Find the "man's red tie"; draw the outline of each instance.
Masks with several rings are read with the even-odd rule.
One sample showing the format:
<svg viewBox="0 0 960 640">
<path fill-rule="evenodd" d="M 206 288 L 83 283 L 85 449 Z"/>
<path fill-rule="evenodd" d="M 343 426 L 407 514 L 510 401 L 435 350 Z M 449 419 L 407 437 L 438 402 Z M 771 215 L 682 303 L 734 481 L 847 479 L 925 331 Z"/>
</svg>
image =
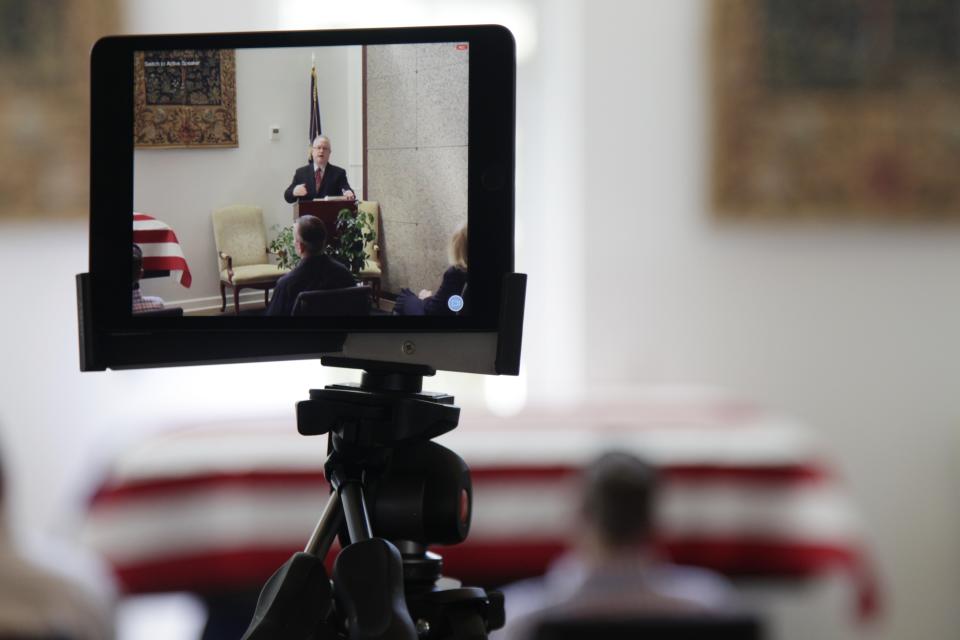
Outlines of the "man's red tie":
<svg viewBox="0 0 960 640">
<path fill-rule="evenodd" d="M 318 167 L 315 173 L 315 181 L 316 191 L 319 195 L 323 174 L 322 168 Z"/>
</svg>

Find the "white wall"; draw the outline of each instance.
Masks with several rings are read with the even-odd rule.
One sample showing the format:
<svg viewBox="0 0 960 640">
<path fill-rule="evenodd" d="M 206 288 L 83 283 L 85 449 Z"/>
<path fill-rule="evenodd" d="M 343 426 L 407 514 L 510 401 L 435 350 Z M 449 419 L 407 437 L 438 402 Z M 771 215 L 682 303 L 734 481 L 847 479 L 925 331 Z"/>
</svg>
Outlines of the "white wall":
<svg viewBox="0 0 960 640">
<path fill-rule="evenodd" d="M 239 147 L 223 149 L 136 149 L 134 172 L 134 209 L 161 219 L 175 229 L 193 275 L 193 286 L 187 290 L 168 278 L 144 280 L 143 292 L 163 297 L 166 302 L 191 306 L 219 304 L 219 281 L 210 214 L 213 209 L 233 204 L 254 204 L 263 208 L 268 238 L 276 236 L 274 227 L 292 224 L 292 206 L 283 199 L 283 190 L 289 185 L 295 169 L 308 160 L 309 89 L 312 54 L 316 56 L 322 131 L 333 140 L 332 163 L 349 168 L 348 178 L 356 189 L 362 188 L 362 161 L 360 136 L 363 131 L 351 123 L 362 119 L 359 79 L 361 75 L 359 47 L 314 48 L 236 50 L 237 115 Z M 281 130 L 278 140 L 271 141 L 268 134 L 274 124 Z"/>
<path fill-rule="evenodd" d="M 588 203 L 586 207 L 587 369 L 590 387 L 679 383 L 719 385 L 801 417 L 819 432 L 846 476 L 864 513 L 889 600 L 882 637 L 936 640 L 954 636 L 960 623 L 960 514 L 956 497 L 960 483 L 960 395 L 954 390 L 960 377 L 960 229 L 954 227 L 811 224 L 771 225 L 722 224 L 712 219 L 708 200 L 709 114 L 707 33 L 709 3 L 692 0 L 634 3 L 594 0 L 585 13 L 585 115 Z"/>
<path fill-rule="evenodd" d="M 168 0 L 164 2 L 153 0 L 123 0 L 120 4 L 126 33 L 194 33 L 269 30 L 278 28 L 279 13 L 276 0 L 205 0 L 201 2 L 194 0 Z"/>
<path fill-rule="evenodd" d="M 537 25 L 535 46 L 531 46 L 523 31 L 516 33 L 518 53 L 517 86 L 517 150 L 516 179 L 517 270 L 528 275 L 522 367 L 526 375 L 527 393 L 532 402 L 573 404 L 583 398 L 586 384 L 585 321 L 589 310 L 583 302 L 587 286 L 584 270 L 586 230 L 592 216 L 585 208 L 586 199 L 592 197 L 598 185 L 587 185 L 585 170 L 589 160 L 584 158 L 584 141 L 588 130 L 583 123 L 584 51 L 583 17 L 586 10 L 580 0 L 539 0 L 533 3 Z"/>
</svg>

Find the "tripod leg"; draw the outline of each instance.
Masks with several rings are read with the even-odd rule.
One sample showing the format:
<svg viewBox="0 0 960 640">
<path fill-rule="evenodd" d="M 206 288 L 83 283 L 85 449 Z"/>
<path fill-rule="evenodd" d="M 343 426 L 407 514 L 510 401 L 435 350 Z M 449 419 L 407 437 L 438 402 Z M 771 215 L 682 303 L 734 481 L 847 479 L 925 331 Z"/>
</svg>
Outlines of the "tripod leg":
<svg viewBox="0 0 960 640">
<path fill-rule="evenodd" d="M 324 560 L 343 522 L 343 510 L 338 490 L 334 490 L 331 495 L 319 520 L 305 548 L 305 552 Z"/>
<path fill-rule="evenodd" d="M 417 640 L 417 634 L 405 600 L 402 558 L 397 548 L 387 540 L 373 536 L 362 483 L 352 480 L 337 484 L 350 542 L 341 551 L 334 564 L 333 586 L 338 612 L 344 616 L 350 640 Z"/>
<path fill-rule="evenodd" d="M 331 495 L 304 553 L 296 553 L 274 573 L 262 589 L 253 618 L 242 640 L 313 640 L 317 638 L 334 637 L 334 632 L 323 625 L 333 609 L 333 594 L 329 578 L 322 563 L 343 520 L 343 513 L 338 492 L 334 491 Z"/>
<path fill-rule="evenodd" d="M 333 637 L 333 633 L 317 636 L 318 631 L 322 633 L 325 621 L 332 611 L 333 601 L 331 585 L 321 559 L 306 553 L 298 552 L 274 573 L 262 589 L 253 618 L 242 640 L 311 640 L 318 637 Z"/>
<path fill-rule="evenodd" d="M 354 543 L 372 538 L 372 532 L 369 515 L 361 484 L 354 482 L 348 482 L 341 486 L 339 492 L 341 497 L 342 507 L 348 530 L 350 541 Z"/>
<path fill-rule="evenodd" d="M 338 610 L 345 618 L 350 640 L 416 640 L 418 636 L 405 601 L 402 559 L 396 547 L 382 538 L 370 538 L 349 545 L 341 551 L 334 565 L 333 583 Z"/>
</svg>

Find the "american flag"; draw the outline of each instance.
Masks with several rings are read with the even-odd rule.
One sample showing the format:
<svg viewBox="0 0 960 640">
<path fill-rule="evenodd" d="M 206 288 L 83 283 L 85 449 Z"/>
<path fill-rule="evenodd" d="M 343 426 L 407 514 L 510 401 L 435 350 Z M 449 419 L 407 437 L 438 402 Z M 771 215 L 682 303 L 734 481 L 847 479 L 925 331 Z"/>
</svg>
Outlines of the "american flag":
<svg viewBox="0 0 960 640">
<path fill-rule="evenodd" d="M 467 583 L 498 584 L 542 574 L 576 534 L 577 479 L 595 452 L 616 448 L 655 462 L 663 489 L 654 521 L 656 549 L 675 562 L 706 567 L 730 576 L 770 580 L 769 585 L 814 587 L 817 577 L 846 576 L 857 597 L 849 602 L 864 623 L 882 612 L 882 595 L 864 539 L 865 527 L 845 488 L 822 453 L 820 442 L 804 424 L 747 403 L 690 394 L 685 399 L 649 394 L 646 400 L 614 398 L 561 410 L 530 409 L 511 417 L 469 416 L 444 442 L 462 454 L 472 470 L 475 512 L 468 541 L 443 549 L 445 569 Z M 88 540 L 106 556 L 129 593 L 260 585 L 298 547 L 326 488 L 322 462 L 305 450 L 295 431 L 278 433 L 272 421 L 252 421 L 243 425 L 211 424 L 157 436 L 121 454 L 93 501 L 87 521 Z M 503 438 L 521 444 L 505 459 Z M 269 510 L 271 518 L 256 517 Z"/>
<path fill-rule="evenodd" d="M 174 231 L 167 224 L 147 214 L 133 212 L 133 242 L 141 247 L 143 254 L 143 265 L 144 271 L 168 271 L 171 277 L 185 287 L 189 288 L 193 280 L 186 260 Z"/>
<path fill-rule="evenodd" d="M 310 112 L 309 135 L 309 139 L 308 143 L 312 145 L 314 139 L 322 133 L 318 100 L 317 74 L 315 65 L 311 70 L 311 78 L 310 97 L 311 103 Z"/>
</svg>

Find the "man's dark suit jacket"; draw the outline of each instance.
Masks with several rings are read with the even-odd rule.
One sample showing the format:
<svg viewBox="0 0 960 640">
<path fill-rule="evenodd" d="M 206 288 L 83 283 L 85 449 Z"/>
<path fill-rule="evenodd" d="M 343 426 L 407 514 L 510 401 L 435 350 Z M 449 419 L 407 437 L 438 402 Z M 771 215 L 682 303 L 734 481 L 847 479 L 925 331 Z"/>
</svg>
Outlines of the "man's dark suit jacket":
<svg viewBox="0 0 960 640">
<path fill-rule="evenodd" d="M 323 180 L 318 191 L 315 184 L 315 172 L 313 162 L 297 169 L 290 185 L 284 192 L 284 198 L 288 203 L 330 196 L 341 196 L 344 190 L 353 191 L 347 180 L 346 171 L 342 168 L 328 163 L 323 176 Z M 301 197 L 293 196 L 293 189 L 300 184 L 305 184 L 308 193 Z"/>
<path fill-rule="evenodd" d="M 290 316 L 298 294 L 304 291 L 335 289 L 354 286 L 356 282 L 350 271 L 339 262 L 327 255 L 304 257 L 298 266 L 277 281 L 272 298 L 265 314 L 269 316 Z"/>
</svg>

